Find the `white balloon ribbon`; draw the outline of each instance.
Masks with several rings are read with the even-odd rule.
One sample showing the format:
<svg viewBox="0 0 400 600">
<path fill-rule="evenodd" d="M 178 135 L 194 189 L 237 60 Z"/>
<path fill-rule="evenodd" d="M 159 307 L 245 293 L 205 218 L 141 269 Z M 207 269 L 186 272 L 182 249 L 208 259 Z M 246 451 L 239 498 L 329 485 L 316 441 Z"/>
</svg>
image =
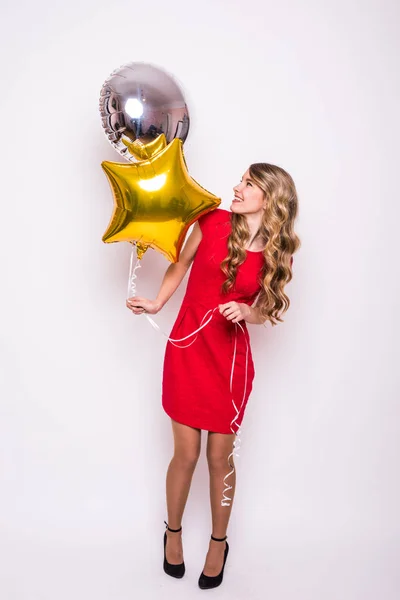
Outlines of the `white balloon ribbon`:
<svg viewBox="0 0 400 600">
<path fill-rule="evenodd" d="M 228 464 L 231 470 L 223 479 L 225 487 L 222 493 L 221 506 L 229 506 L 233 499 L 225 494 L 234 487 L 227 483 L 227 479 L 235 472 L 235 467 L 231 460 L 233 456 L 239 457 L 241 428 L 237 421 L 246 397 L 248 373 L 248 362 L 249 344 L 244 329 L 239 323 L 235 323 L 235 332 L 234 351 L 232 360 L 230 380 L 230 392 L 233 406 L 236 413 L 230 424 L 230 428 L 235 437 L 232 450 L 228 457 Z M 233 383 L 237 344 L 237 327 L 240 328 L 244 336 L 246 344 L 246 357 L 245 380 L 243 396 L 239 410 L 237 407 L 233 397 Z M 165 336 L 170 343 L 179 348 L 186 348 L 193 344 L 196 340 L 200 331 L 210 323 L 218 306 L 208 310 L 203 317 L 198 328 L 183 338 L 177 339 L 170 338 L 148 314 L 144 313 L 148 321 L 154 328 Z M 134 252 L 135 248 L 133 245 L 131 254 L 129 280 L 128 283 L 128 297 L 134 296 L 136 292 L 136 271 L 140 266 L 139 258 L 134 266 Z M 183 342 L 194 336 L 196 336 L 189 344 L 179 345 Z"/>
<path fill-rule="evenodd" d="M 138 257 L 134 266 L 134 258 L 136 245 L 132 244 L 132 248 L 130 260 L 130 266 L 128 282 L 127 297 L 128 298 L 135 296 L 136 292 L 136 278 L 137 280 L 136 270 L 141 267 Z"/>
</svg>

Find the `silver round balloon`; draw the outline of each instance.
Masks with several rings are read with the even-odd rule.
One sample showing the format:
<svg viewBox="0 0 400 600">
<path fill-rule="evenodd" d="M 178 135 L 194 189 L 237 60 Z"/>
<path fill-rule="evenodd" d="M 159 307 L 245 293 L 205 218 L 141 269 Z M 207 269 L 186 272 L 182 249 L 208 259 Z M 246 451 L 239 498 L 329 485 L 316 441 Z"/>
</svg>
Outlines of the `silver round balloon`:
<svg viewBox="0 0 400 600">
<path fill-rule="evenodd" d="M 131 62 L 116 69 L 104 83 L 101 90 L 99 106 L 103 128 L 109 141 L 118 152 L 128 160 L 132 161 L 149 158 L 175 138 L 179 138 L 184 142 L 188 134 L 189 128 L 189 115 L 187 106 L 182 92 L 175 80 L 165 71 L 153 65 L 140 62 Z"/>
</svg>

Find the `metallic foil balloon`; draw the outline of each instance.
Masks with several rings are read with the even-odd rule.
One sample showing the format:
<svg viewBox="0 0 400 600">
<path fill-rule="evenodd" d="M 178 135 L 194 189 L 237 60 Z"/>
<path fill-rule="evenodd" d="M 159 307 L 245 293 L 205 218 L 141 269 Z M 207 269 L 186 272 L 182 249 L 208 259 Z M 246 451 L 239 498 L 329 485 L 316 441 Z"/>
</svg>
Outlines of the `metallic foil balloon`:
<svg viewBox="0 0 400 600">
<path fill-rule="evenodd" d="M 115 70 L 105 82 L 102 87 L 100 94 L 99 108 L 103 127 L 107 137 L 115 149 L 125 158 L 130 161 L 141 160 L 152 156 L 161 149 L 160 145 L 168 143 L 177 137 L 184 142 L 188 134 L 189 126 L 189 115 L 183 94 L 175 80 L 163 70 L 150 64 L 138 62 L 131 62 Z"/>
<path fill-rule="evenodd" d="M 149 246 L 159 251 L 171 262 L 177 262 L 186 233 L 191 224 L 204 214 L 216 208 L 220 203 L 220 199 L 203 188 L 189 176 L 184 158 L 181 139 L 175 138 L 167 147 L 150 158 L 136 163 L 118 163 L 103 161 L 102 166 L 108 178 L 114 197 L 114 210 L 109 226 L 102 238 L 104 242 L 130 241 L 136 243 L 139 259 Z"/>
</svg>

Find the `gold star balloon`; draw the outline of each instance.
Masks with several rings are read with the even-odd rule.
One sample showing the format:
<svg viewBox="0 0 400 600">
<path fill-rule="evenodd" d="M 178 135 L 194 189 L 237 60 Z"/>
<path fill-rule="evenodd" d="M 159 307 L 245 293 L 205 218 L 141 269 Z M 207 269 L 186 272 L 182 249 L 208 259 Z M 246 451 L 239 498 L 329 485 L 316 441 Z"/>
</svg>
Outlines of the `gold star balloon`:
<svg viewBox="0 0 400 600">
<path fill-rule="evenodd" d="M 114 209 L 110 223 L 102 238 L 105 243 L 124 241 L 136 243 L 138 258 L 150 247 L 161 252 L 172 262 L 177 262 L 184 239 L 188 229 L 199 217 L 214 209 L 220 204 L 221 200 L 203 188 L 189 175 L 184 158 L 181 139 L 175 138 L 166 147 L 149 158 L 135 163 L 118 163 L 103 161 L 101 165 L 109 181 L 114 197 Z"/>
</svg>

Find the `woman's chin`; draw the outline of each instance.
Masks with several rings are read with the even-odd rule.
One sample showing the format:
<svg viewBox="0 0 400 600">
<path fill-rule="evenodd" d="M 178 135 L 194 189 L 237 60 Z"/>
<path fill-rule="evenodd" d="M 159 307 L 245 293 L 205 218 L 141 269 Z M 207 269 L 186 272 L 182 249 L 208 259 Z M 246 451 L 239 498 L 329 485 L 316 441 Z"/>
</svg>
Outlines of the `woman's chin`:
<svg viewBox="0 0 400 600">
<path fill-rule="evenodd" d="M 233 212 L 241 213 L 241 204 L 242 203 L 233 201 L 231 204 L 230 209 Z"/>
</svg>

